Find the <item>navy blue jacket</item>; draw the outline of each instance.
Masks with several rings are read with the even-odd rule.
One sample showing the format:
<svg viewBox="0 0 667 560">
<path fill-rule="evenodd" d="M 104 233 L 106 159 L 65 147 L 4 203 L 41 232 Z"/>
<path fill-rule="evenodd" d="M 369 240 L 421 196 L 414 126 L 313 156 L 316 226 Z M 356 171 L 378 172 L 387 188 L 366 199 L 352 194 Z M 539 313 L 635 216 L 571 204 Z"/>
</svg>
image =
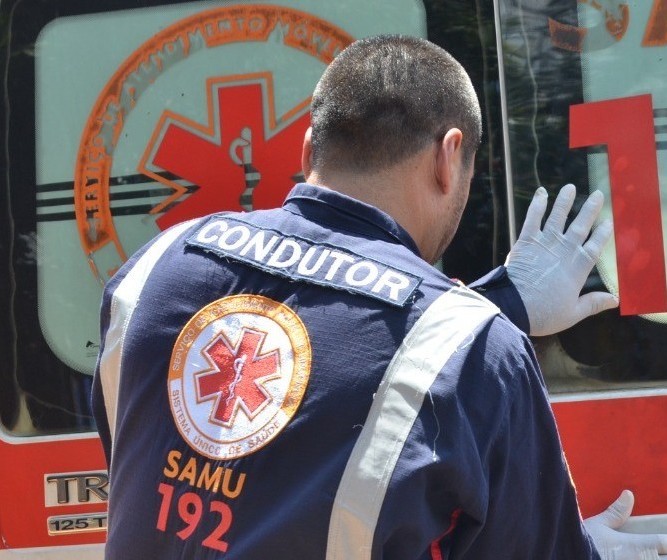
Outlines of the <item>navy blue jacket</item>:
<svg viewBox="0 0 667 560">
<path fill-rule="evenodd" d="M 454 282 L 422 260 L 412 239 L 392 218 L 372 207 L 324 188 L 297 184 L 281 209 L 243 213 L 222 213 L 176 226 L 160 235 L 130 259 L 106 287 L 102 307 L 102 346 L 94 384 L 93 405 L 111 473 L 107 559 L 379 559 L 392 560 L 599 559 L 584 529 L 543 381 L 529 339 L 507 317 L 526 331 L 528 321 L 518 295 L 500 268 L 475 286 L 485 297 Z"/>
</svg>

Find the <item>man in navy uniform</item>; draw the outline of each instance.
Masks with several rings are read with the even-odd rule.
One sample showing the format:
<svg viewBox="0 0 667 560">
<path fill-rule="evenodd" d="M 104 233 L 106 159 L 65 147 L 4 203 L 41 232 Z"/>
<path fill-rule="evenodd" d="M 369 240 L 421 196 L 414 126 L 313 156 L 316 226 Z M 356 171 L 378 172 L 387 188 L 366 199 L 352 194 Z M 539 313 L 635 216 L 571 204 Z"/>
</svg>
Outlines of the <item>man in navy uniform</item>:
<svg viewBox="0 0 667 560">
<path fill-rule="evenodd" d="M 564 226 L 576 192 L 571 185 L 563 188 L 543 229 L 547 198 L 544 188 L 537 191 L 521 235 L 506 264 L 468 289 L 431 267 L 451 241 L 466 203 L 482 126 L 479 105 L 467 73 L 447 52 L 422 39 L 382 36 L 356 42 L 335 59 L 318 84 L 313 97 L 312 126 L 304 139 L 303 168 L 307 183 L 295 186 L 280 209 L 247 213 L 220 213 L 172 227 L 133 256 L 107 285 L 102 306 L 102 345 L 93 395 L 95 411 L 111 474 L 107 558 L 112 559 L 439 559 L 640 559 L 667 552 L 663 536 L 630 536 L 616 531 L 632 510 L 632 494 L 624 493 L 606 513 L 582 522 L 541 375 L 527 334 L 554 333 L 593 313 L 617 305 L 616 298 L 602 292 L 578 296 L 611 231 L 608 223 L 591 230 L 602 205 L 602 194 L 593 193 L 566 232 Z"/>
</svg>

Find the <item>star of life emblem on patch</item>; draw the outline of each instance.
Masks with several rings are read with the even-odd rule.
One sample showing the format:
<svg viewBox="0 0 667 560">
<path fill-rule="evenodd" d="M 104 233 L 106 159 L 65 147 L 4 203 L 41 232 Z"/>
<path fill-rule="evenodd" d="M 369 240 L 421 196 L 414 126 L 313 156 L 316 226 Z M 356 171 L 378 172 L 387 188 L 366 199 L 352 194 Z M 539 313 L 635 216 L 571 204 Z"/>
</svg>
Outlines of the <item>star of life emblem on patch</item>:
<svg viewBox="0 0 667 560">
<path fill-rule="evenodd" d="M 169 402 L 174 422 L 181 435 L 194 450 L 212 459 L 233 459 L 247 455 L 265 446 L 281 432 L 297 411 L 307 386 L 311 364 L 311 349 L 308 334 L 301 320 L 288 306 L 265 297 L 254 295 L 237 295 L 226 297 L 211 303 L 196 313 L 181 331 L 173 348 L 168 379 Z"/>
</svg>

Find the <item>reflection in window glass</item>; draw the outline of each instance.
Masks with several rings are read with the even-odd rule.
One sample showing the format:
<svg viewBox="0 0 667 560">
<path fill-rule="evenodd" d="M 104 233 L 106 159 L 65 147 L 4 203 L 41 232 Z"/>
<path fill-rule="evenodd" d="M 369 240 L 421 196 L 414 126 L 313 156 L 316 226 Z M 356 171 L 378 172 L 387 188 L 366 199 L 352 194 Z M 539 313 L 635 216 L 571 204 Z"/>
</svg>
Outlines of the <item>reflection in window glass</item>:
<svg viewBox="0 0 667 560">
<path fill-rule="evenodd" d="M 607 289 L 620 295 L 621 309 L 590 318 L 563 334 L 534 341 L 552 392 L 662 386 L 667 374 L 667 350 L 664 346 L 666 301 L 664 237 L 660 216 L 667 190 L 667 87 L 663 78 L 667 69 L 667 29 L 659 15 L 659 2 L 637 2 L 629 4 L 567 0 L 499 1 L 506 89 L 511 166 L 517 230 L 521 224 L 529 201 L 537 184 L 546 186 L 553 198 L 561 184 L 572 182 L 580 189 L 575 211 L 592 190 L 601 189 L 606 195 L 605 217 L 614 217 L 615 240 L 606 248 L 601 263 L 589 279 L 585 290 Z"/>
</svg>

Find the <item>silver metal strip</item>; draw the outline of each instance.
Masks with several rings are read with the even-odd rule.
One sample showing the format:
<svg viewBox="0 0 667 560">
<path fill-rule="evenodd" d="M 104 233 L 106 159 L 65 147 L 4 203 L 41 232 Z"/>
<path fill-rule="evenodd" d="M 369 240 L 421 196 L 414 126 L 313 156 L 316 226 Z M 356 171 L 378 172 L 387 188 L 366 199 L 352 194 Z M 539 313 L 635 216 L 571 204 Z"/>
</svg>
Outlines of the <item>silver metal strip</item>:
<svg viewBox="0 0 667 560">
<path fill-rule="evenodd" d="M 506 83 L 504 67 L 504 56 L 502 40 L 502 33 L 499 0 L 493 0 L 496 35 L 496 41 L 498 62 L 502 125 L 505 162 L 505 168 L 507 188 L 507 203 L 510 243 L 514 244 L 517 238 L 515 209 L 514 205 L 513 190 L 513 180 L 509 134 Z"/>
<path fill-rule="evenodd" d="M 104 544 L 96 544 L 94 545 L 73 545 L 16 549 L 0 550 L 0 560 L 12 559 L 13 560 L 66 560 L 103 560 L 104 556 Z"/>
<path fill-rule="evenodd" d="M 551 394 L 549 398 L 551 403 L 574 402 L 588 402 L 602 400 L 614 400 L 636 398 L 646 398 L 667 397 L 667 388 L 663 387 L 656 387 L 654 388 L 614 389 L 601 391 L 595 390 L 590 390 L 568 393 L 561 393 Z"/>
</svg>

